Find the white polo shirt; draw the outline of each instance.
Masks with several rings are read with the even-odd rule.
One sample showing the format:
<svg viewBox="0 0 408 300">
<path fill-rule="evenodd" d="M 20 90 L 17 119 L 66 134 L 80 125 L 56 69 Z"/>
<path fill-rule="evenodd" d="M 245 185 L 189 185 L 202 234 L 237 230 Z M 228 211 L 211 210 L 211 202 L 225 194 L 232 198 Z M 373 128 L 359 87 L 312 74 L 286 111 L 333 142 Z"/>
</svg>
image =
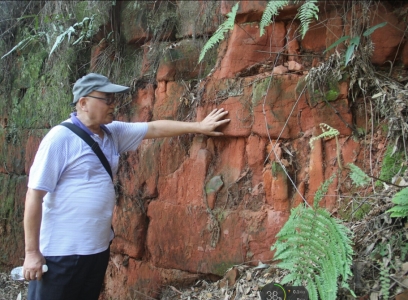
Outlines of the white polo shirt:
<svg viewBox="0 0 408 300">
<path fill-rule="evenodd" d="M 42 207 L 42 218 L 40 236 L 40 250 L 44 256 L 83 255 L 95 254 L 106 250 L 112 237 L 111 227 L 112 215 L 115 202 L 115 191 L 111 178 L 94 152 L 83 140 L 69 129 L 63 126 L 55 126 L 42 140 L 30 171 L 28 186 L 29 188 L 47 191 Z M 120 153 L 136 150 L 147 132 L 147 123 L 128 123 L 115 121 L 106 125 L 109 133 L 105 132 L 103 140 L 96 134 L 90 135 L 99 145 L 110 164 L 113 175 L 117 172 Z M 71 122 L 70 118 L 67 122 Z"/>
</svg>

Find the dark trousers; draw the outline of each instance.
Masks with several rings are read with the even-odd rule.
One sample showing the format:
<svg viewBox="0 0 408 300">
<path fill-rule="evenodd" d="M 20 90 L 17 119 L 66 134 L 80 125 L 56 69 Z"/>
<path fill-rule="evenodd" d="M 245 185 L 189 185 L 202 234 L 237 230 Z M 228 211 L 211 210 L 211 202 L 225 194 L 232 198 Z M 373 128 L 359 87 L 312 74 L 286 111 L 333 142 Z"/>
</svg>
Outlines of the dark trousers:
<svg viewBox="0 0 408 300">
<path fill-rule="evenodd" d="M 41 280 L 30 281 L 28 292 L 28 300 L 98 300 L 108 263 L 110 254 L 110 248 L 101 253 L 90 255 L 51 256 L 45 257 L 48 267 L 48 271 L 44 273 Z"/>
</svg>

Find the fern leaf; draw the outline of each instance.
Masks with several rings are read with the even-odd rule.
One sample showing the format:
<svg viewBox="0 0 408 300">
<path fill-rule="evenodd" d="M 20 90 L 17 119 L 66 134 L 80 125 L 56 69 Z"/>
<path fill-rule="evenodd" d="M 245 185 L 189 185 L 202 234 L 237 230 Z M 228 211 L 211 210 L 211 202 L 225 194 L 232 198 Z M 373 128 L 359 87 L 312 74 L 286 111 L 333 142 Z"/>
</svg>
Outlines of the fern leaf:
<svg viewBox="0 0 408 300">
<path fill-rule="evenodd" d="M 402 189 L 402 190 L 395 194 L 392 200 L 393 203 L 400 205 L 408 205 L 408 188 L 407 188 Z"/>
<path fill-rule="evenodd" d="M 390 209 L 385 212 L 390 213 L 391 213 L 390 217 L 407 217 L 408 215 L 408 188 L 406 187 L 394 195 L 394 196 L 391 201 L 396 205 Z"/>
<path fill-rule="evenodd" d="M 313 247 L 313 251 L 316 256 L 320 257 L 324 257 L 326 252 L 325 247 L 321 245 L 317 239 L 316 241 L 314 234 L 309 233 L 307 229 L 313 230 L 313 227 L 304 226 L 302 227 L 303 231 L 292 235 L 295 237 L 289 236 L 284 236 L 289 241 L 285 243 L 293 246 L 300 245 L 309 244 Z M 294 255 L 299 251 L 293 247 L 286 247 L 284 250 L 275 252 L 275 259 L 284 259 Z"/>
<path fill-rule="evenodd" d="M 331 299 L 327 297 L 327 291 L 325 289 L 324 284 L 324 280 L 322 280 L 321 276 L 316 276 L 314 281 L 317 287 L 318 292 L 320 300 L 321 299 Z M 335 298 L 331 298 L 333 299 Z"/>
<path fill-rule="evenodd" d="M 352 295 L 352 296 L 356 298 L 357 297 L 354 292 L 347 283 L 343 281 L 342 283 L 342 287 L 348 290 Z"/>
<path fill-rule="evenodd" d="M 199 58 L 199 63 L 201 62 L 205 55 L 207 51 L 213 47 L 214 47 L 214 45 L 218 43 L 224 39 L 224 34 L 232 29 L 233 29 L 235 21 L 236 14 L 240 3 L 236 3 L 233 7 L 231 11 L 227 15 L 227 19 L 224 23 L 220 25 L 216 31 L 206 43 L 201 51 Z"/>
<path fill-rule="evenodd" d="M 285 276 L 284 277 L 280 282 L 281 284 L 294 283 L 297 279 L 297 275 L 293 273 L 290 273 Z M 282 283 L 283 282 L 285 283 Z"/>
<path fill-rule="evenodd" d="M 317 5 L 317 0 L 307 0 L 299 9 L 298 18 L 300 19 L 301 25 L 301 31 L 302 37 L 303 39 L 305 35 L 309 28 L 309 25 L 313 18 L 318 19 L 318 15 L 319 9 Z"/>
<path fill-rule="evenodd" d="M 348 165 L 351 171 L 350 176 L 350 177 L 355 185 L 358 186 L 363 187 L 370 183 L 370 178 L 358 167 L 352 163 L 348 164 Z"/>
<path fill-rule="evenodd" d="M 275 249 L 274 259 L 279 260 L 278 267 L 288 270 L 289 274 L 284 277 L 281 283 L 296 282 L 307 283 L 310 299 L 335 299 L 338 288 L 337 281 L 341 275 L 341 282 L 346 282 L 351 274 L 350 265 L 351 267 L 353 250 L 351 246 L 351 233 L 338 219 L 332 218 L 329 212 L 321 208 L 306 208 L 301 205 L 292 210 L 289 219 L 277 235 L 277 242 L 271 247 L 271 251 Z"/>
<path fill-rule="evenodd" d="M 325 138 L 330 139 L 339 135 L 340 134 L 338 130 L 324 123 L 320 123 L 321 131 L 322 129 L 322 134 L 316 137 L 312 137 L 309 142 L 310 145 L 313 150 L 313 142 L 316 140 Z"/>
<path fill-rule="evenodd" d="M 278 15 L 278 12 L 280 9 L 288 4 L 288 1 L 280 1 L 270 0 L 267 5 L 263 14 L 259 25 L 260 27 L 260 36 L 262 36 L 265 32 L 264 28 L 268 26 L 271 22 L 273 17 L 274 16 Z"/>
<path fill-rule="evenodd" d="M 405 206 L 399 205 L 397 206 L 395 206 L 388 210 L 387 212 L 391 212 L 400 213 L 407 212 L 408 210 L 408 205 L 403 205 Z"/>
<path fill-rule="evenodd" d="M 386 211 L 391 213 L 390 217 L 404 217 L 408 216 L 408 206 L 403 207 L 401 206 L 396 206 Z"/>
<path fill-rule="evenodd" d="M 323 197 L 327 192 L 329 187 L 333 181 L 336 175 L 334 174 L 322 184 L 316 192 L 314 198 L 314 208 L 317 208 L 319 203 L 323 198 Z"/>
<path fill-rule="evenodd" d="M 380 278 L 381 288 L 381 292 L 383 296 L 383 299 L 389 299 L 390 282 L 389 267 L 385 261 L 383 261 L 380 265 Z"/>
<path fill-rule="evenodd" d="M 309 299 L 313 300 L 317 300 L 318 298 L 317 287 L 313 280 L 308 280 L 307 286 L 306 287 L 309 294 Z"/>
</svg>

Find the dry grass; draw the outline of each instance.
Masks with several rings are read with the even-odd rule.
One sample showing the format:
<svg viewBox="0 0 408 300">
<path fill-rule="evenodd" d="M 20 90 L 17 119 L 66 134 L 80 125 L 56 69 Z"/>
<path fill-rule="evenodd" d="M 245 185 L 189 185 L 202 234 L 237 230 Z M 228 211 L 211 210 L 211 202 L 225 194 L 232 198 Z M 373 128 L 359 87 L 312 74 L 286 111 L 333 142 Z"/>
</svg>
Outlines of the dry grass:
<svg viewBox="0 0 408 300">
<path fill-rule="evenodd" d="M 0 300 L 23 300 L 27 299 L 27 294 L 28 282 L 16 281 L 12 280 L 9 274 L 5 273 L 0 273 Z"/>
</svg>

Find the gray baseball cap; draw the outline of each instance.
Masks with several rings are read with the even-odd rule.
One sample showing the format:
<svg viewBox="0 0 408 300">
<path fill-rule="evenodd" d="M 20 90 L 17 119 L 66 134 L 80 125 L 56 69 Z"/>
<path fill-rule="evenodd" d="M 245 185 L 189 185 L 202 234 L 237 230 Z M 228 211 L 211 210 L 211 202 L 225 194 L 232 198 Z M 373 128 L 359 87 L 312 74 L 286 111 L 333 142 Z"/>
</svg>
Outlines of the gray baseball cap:
<svg viewBox="0 0 408 300">
<path fill-rule="evenodd" d="M 102 75 L 94 73 L 91 73 L 85 76 L 84 76 L 76 81 L 73 88 L 73 105 L 82 97 L 87 95 L 93 91 L 97 91 L 107 93 L 121 93 L 129 91 L 131 89 L 128 87 L 119 85 L 111 83 L 108 78 Z"/>
</svg>

